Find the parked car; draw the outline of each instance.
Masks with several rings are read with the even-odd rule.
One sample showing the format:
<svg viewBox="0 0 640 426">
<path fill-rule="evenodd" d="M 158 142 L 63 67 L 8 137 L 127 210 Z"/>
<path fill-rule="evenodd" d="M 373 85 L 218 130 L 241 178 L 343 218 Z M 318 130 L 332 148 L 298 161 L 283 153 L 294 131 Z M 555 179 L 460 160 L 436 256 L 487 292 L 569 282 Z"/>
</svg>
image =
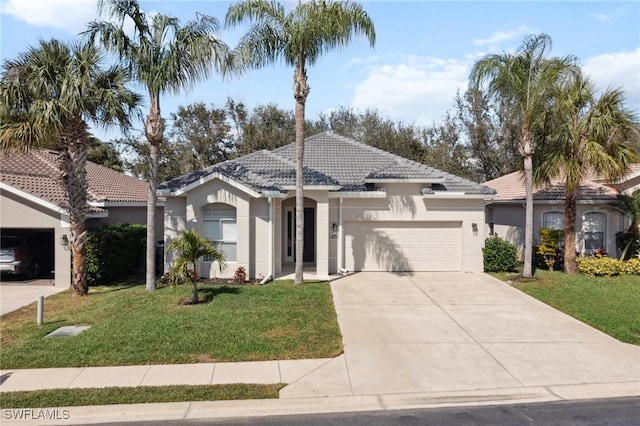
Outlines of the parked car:
<svg viewBox="0 0 640 426">
<path fill-rule="evenodd" d="M 44 238 L 41 234 L 36 233 L 30 234 L 1 235 L 0 239 L 0 273 L 18 274 L 22 274 L 31 279 L 39 277 L 43 271 L 43 267 L 46 259 L 45 253 L 46 247 L 43 243 Z"/>
</svg>

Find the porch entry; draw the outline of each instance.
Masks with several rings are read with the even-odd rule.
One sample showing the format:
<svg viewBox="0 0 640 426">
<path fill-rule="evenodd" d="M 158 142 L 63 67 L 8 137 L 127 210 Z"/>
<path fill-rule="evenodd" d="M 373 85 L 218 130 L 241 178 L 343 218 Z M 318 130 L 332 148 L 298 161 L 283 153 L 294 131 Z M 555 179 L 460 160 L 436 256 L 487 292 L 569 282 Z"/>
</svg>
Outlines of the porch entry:
<svg viewBox="0 0 640 426">
<path fill-rule="evenodd" d="M 315 207 L 304 207 L 304 236 L 303 263 L 315 263 Z M 295 262 L 295 245 L 296 230 L 295 221 L 295 207 L 288 207 L 285 211 L 286 218 L 285 221 L 285 238 L 286 242 L 285 257 L 285 262 Z"/>
</svg>

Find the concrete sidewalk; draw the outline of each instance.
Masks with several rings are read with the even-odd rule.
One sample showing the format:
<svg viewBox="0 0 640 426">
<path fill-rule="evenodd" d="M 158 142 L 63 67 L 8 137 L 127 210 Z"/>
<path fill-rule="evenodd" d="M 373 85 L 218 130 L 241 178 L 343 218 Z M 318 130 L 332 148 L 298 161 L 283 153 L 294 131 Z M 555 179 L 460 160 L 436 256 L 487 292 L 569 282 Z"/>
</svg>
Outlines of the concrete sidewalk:
<svg viewBox="0 0 640 426">
<path fill-rule="evenodd" d="M 332 359 L 200 364 L 20 370 L 1 371 L 0 392 L 52 388 L 237 383 L 287 383 L 276 400 L 196 402 L 65 408 L 68 418 L 49 421 L 45 424 L 80 424 L 118 421 L 199 419 L 353 411 L 370 411 L 454 405 L 500 404 L 617 397 L 640 396 L 640 347 L 623 343 L 564 314 L 485 274 L 436 273 L 394 274 L 353 274 L 331 284 L 344 342 L 344 354 Z M 43 424 L 42 419 L 16 420 L 13 411 L 2 410 L 3 424 Z"/>
</svg>

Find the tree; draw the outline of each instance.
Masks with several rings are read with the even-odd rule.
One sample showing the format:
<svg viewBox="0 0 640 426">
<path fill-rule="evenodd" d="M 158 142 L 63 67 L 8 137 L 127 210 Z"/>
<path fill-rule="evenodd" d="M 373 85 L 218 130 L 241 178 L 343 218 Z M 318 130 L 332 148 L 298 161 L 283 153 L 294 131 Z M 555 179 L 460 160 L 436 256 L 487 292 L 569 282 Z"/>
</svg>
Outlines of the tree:
<svg viewBox="0 0 640 426">
<path fill-rule="evenodd" d="M 295 283 L 300 284 L 303 280 L 303 260 L 304 228 L 303 215 L 304 206 L 303 189 L 303 165 L 305 132 L 304 127 L 306 101 L 310 90 L 307 80 L 307 65 L 314 65 L 324 53 L 337 48 L 346 47 L 350 42 L 353 35 L 364 34 L 368 39 L 372 48 L 375 43 L 375 29 L 372 21 L 361 5 L 348 1 L 333 2 L 332 0 L 299 2 L 293 10 L 287 13 L 282 5 L 275 1 L 269 2 L 265 0 L 244 0 L 230 7 L 226 16 L 226 24 L 233 27 L 247 20 L 254 22 L 247 33 L 242 37 L 236 50 L 236 59 L 241 67 L 257 68 L 282 60 L 288 65 L 294 67 L 294 83 L 293 88 L 295 103 L 296 155 L 296 247 Z"/>
<path fill-rule="evenodd" d="M 119 172 L 123 172 L 123 162 L 118 151 L 115 149 L 113 144 L 108 142 L 103 142 L 91 135 L 88 136 L 88 148 L 87 159 L 92 162 L 114 170 Z"/>
<path fill-rule="evenodd" d="M 197 265 L 200 259 L 205 256 L 218 263 L 221 271 L 226 265 L 225 259 L 223 253 L 212 245 L 210 241 L 197 233 L 196 229 L 182 231 L 180 237 L 172 241 L 168 247 L 168 251 L 177 251 L 177 257 L 171 267 L 170 273 L 172 282 L 182 282 L 189 280 L 193 287 L 193 291 L 191 304 L 195 304 L 199 303 L 197 284 L 199 277 L 197 270 Z"/>
<path fill-rule="evenodd" d="M 551 47 L 551 38 L 545 34 L 527 36 L 523 43 L 514 54 L 505 53 L 487 55 L 474 64 L 470 77 L 471 86 L 476 90 L 486 85 L 487 94 L 499 102 L 507 102 L 516 108 L 520 125 L 519 151 L 523 159 L 526 195 L 525 230 L 525 247 L 523 276 L 532 277 L 533 209 L 533 158 L 535 151 L 536 131 L 537 121 L 548 107 L 558 85 L 576 71 L 575 59 L 571 56 L 547 59 L 545 55 Z"/>
<path fill-rule="evenodd" d="M 132 118 L 136 118 L 140 97 L 127 88 L 127 74 L 122 68 L 114 66 L 106 70 L 100 68 L 104 60 L 104 53 L 92 45 L 79 43 L 70 46 L 56 40 L 46 41 L 41 40 L 39 45 L 4 63 L 0 86 L 0 146 L 2 150 L 15 149 L 27 150 L 37 146 L 54 147 L 60 150 L 58 157 L 60 180 L 66 199 L 64 207 L 68 214 L 70 226 L 70 246 L 72 258 L 72 288 L 75 294 L 83 295 L 88 292 L 86 277 L 86 239 L 85 220 L 88 209 L 86 165 L 89 140 L 88 121 L 104 127 L 117 125 L 129 128 Z"/>
<path fill-rule="evenodd" d="M 536 161 L 536 181 L 552 178 L 561 178 L 565 186 L 564 271 L 569 274 L 575 274 L 577 269 L 575 240 L 576 196 L 578 189 L 588 174 L 595 174 L 613 180 L 623 177 L 629 170 L 629 165 L 637 160 L 637 126 L 631 113 L 624 108 L 624 93 L 616 89 L 608 89 L 598 97 L 595 88 L 588 78 L 578 72 L 570 82 L 559 89 L 550 118 L 551 132 L 544 147 L 544 154 Z"/>
<path fill-rule="evenodd" d="M 90 22 L 84 34 L 92 41 L 98 40 L 107 51 L 115 53 L 131 72 L 134 78 L 147 90 L 150 109 L 145 121 L 145 134 L 150 146 L 149 188 L 147 214 L 146 287 L 147 291 L 152 291 L 155 287 L 155 225 L 157 177 L 159 148 L 163 141 L 164 127 L 160 106 L 160 96 L 169 93 L 178 93 L 186 88 L 190 88 L 196 82 L 209 77 L 214 70 L 226 71 L 228 63 L 228 47 L 216 37 L 219 27 L 218 21 L 213 17 L 206 15 L 198 15 L 196 20 L 187 22 L 183 27 L 177 18 L 158 13 L 148 18 L 135 0 L 98 0 L 98 9 L 101 16 L 105 15 L 111 21 L 98 21 Z M 126 21 L 132 23 L 134 28 L 132 36 L 125 28 Z"/>
<path fill-rule="evenodd" d="M 640 244 L 640 189 L 634 191 L 631 195 L 623 194 L 619 194 L 616 201 L 612 205 L 627 215 L 631 218 L 631 224 L 627 231 L 622 233 L 619 236 L 622 242 L 624 242 L 622 246 L 622 251 L 620 256 L 620 260 L 625 260 L 635 242 L 636 244 Z"/>
<path fill-rule="evenodd" d="M 169 132 L 169 140 L 177 151 L 181 159 L 183 173 L 189 173 L 206 168 L 211 165 L 227 160 L 235 151 L 235 142 L 231 133 L 231 127 L 227 121 L 227 111 L 223 108 L 217 108 L 213 105 L 209 108 L 203 103 L 195 103 L 185 107 L 179 106 L 177 113 L 171 113 L 171 119 L 173 123 Z"/>
</svg>

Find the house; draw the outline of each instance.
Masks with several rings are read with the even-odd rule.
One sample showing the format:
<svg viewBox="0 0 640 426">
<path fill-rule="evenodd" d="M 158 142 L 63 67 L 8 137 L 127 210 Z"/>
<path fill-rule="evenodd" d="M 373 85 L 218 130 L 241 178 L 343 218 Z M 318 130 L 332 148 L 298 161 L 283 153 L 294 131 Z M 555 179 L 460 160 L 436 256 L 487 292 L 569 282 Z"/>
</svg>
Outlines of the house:
<svg viewBox="0 0 640 426">
<path fill-rule="evenodd" d="M 63 189 L 58 179 L 57 153 L 49 150 L 31 150 L 27 153 L 19 152 L 8 152 L 0 155 L 0 226 L 2 234 L 15 233 L 38 236 L 37 240 L 45 253 L 42 270 L 46 272 L 55 271 L 54 285 L 68 287 L 70 283 L 70 251 L 68 245 L 68 237 L 70 232 L 68 217 L 64 209 L 65 198 Z M 147 183 L 105 167 L 89 162 L 87 166 L 88 192 L 90 210 L 87 216 L 86 227 L 92 227 L 112 223 L 133 223 L 146 224 L 146 208 L 148 189 Z M 159 219 L 156 229 L 161 230 L 163 211 L 161 204 L 157 211 Z"/>
<path fill-rule="evenodd" d="M 627 230 L 630 225 L 630 219 L 611 205 L 620 192 L 630 194 L 635 190 L 640 188 L 640 164 L 633 164 L 629 173 L 622 179 L 613 183 L 599 176 L 589 176 L 577 190 L 576 235 L 576 250 L 586 256 L 601 248 L 614 255 L 618 252 L 616 246 L 616 233 Z M 524 251 L 525 198 L 524 175 L 518 171 L 486 182 L 483 184 L 495 190 L 498 195 L 487 205 L 486 224 L 488 233 L 494 233 L 514 244 L 517 248 L 521 258 Z M 534 245 L 540 243 L 539 232 L 541 228 L 564 229 L 564 213 L 565 191 L 564 184 L 555 179 L 547 185 L 534 188 L 534 227 L 533 231 Z"/>
<path fill-rule="evenodd" d="M 482 250 L 484 239 L 484 205 L 495 195 L 492 189 L 332 133 L 328 132 L 306 138 L 304 152 L 304 267 L 320 278 L 344 271 L 483 271 Z M 221 273 L 214 262 L 202 261 L 200 272 L 204 277 L 231 276 L 236 268 L 242 266 L 252 278 L 283 276 L 293 271 L 295 251 L 295 145 L 291 144 L 269 151 L 263 150 L 180 177 L 159 185 L 158 194 L 165 197 L 165 247 L 185 229 L 196 229 L 223 251 L 229 264 Z M 172 261 L 171 253 L 166 253 L 165 270 Z"/>
</svg>

